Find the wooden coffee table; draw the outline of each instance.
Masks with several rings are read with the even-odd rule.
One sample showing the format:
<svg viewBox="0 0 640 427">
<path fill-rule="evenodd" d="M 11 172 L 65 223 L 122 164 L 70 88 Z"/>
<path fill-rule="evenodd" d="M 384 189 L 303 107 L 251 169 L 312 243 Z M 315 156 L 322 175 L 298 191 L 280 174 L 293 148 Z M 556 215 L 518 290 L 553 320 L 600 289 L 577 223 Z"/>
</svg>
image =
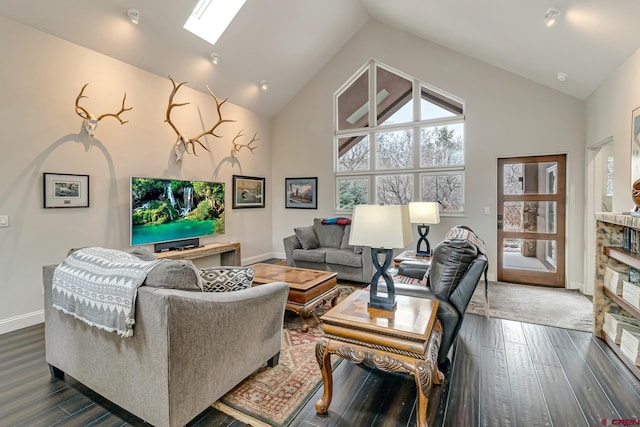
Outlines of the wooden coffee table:
<svg viewBox="0 0 640 427">
<path fill-rule="evenodd" d="M 330 300 L 333 307 L 339 294 L 336 277 L 337 273 L 291 267 L 281 265 L 262 263 L 251 265 L 255 270 L 254 284 L 263 284 L 282 281 L 289 284 L 289 293 L 286 305 L 286 309 L 296 313 L 302 318 L 302 331 L 306 332 L 308 328 L 308 319 L 315 309 Z"/>
<path fill-rule="evenodd" d="M 441 384 L 445 376 L 438 370 L 437 361 L 443 331 L 440 321 L 435 318 L 439 301 L 400 295 L 396 296 L 397 306 L 393 312 L 376 309 L 368 309 L 369 293 L 363 290 L 357 290 L 338 305 L 320 317 L 321 325 L 324 335 L 316 345 L 316 357 L 321 370 L 324 387 L 323 397 L 315 404 L 318 414 L 326 414 L 332 399 L 333 383 L 330 355 L 334 354 L 347 360 L 389 372 L 399 372 L 412 375 L 415 379 L 418 399 L 417 410 L 417 427 L 427 427 L 427 417 L 428 395 L 433 383 Z"/>
</svg>

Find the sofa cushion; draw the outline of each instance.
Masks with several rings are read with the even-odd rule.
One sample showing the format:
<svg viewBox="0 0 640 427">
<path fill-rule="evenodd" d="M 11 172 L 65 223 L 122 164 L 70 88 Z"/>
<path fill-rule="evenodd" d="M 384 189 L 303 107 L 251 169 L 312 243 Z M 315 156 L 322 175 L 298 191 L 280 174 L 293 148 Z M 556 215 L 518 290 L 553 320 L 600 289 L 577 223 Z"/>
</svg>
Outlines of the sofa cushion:
<svg viewBox="0 0 640 427">
<path fill-rule="evenodd" d="M 312 226 L 305 226 L 294 228 L 294 232 L 302 247 L 305 250 L 318 248 L 320 245 L 318 238 L 314 229 Z"/>
<path fill-rule="evenodd" d="M 256 270 L 252 267 L 221 266 L 202 269 L 200 271 L 200 277 L 202 278 L 203 290 L 206 292 L 225 292 L 241 290 L 251 287 Z"/>
<path fill-rule="evenodd" d="M 314 221 L 313 228 L 318 238 L 319 243 L 319 247 L 340 248 L 344 233 L 344 225 L 330 224 L 322 224 L 322 219 L 315 218 Z"/>
<path fill-rule="evenodd" d="M 188 290 L 202 290 L 202 284 L 200 279 L 199 272 L 191 260 L 177 260 L 163 259 L 148 273 L 144 284 L 147 286 L 161 288 L 166 288 Z"/>
<path fill-rule="evenodd" d="M 344 226 L 343 236 L 340 247 L 342 249 L 351 249 L 356 254 L 362 254 L 363 250 L 363 246 L 353 246 L 349 244 L 351 225 L 349 224 Z"/>
<path fill-rule="evenodd" d="M 362 267 L 362 255 L 356 254 L 350 249 L 328 249 L 326 252 L 326 263 L 330 264 L 334 264 L 347 266 L 354 267 Z"/>
<path fill-rule="evenodd" d="M 326 249 L 321 248 L 319 249 L 306 250 L 302 249 L 295 249 L 293 252 L 293 259 L 296 261 L 312 262 L 319 263 L 325 263 L 326 257 Z"/>
</svg>

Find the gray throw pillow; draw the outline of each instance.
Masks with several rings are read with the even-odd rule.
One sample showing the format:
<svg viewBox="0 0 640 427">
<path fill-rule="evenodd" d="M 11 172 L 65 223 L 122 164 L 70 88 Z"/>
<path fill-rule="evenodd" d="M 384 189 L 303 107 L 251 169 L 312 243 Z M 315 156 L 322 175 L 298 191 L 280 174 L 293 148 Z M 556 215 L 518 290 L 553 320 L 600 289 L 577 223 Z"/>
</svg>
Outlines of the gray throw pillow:
<svg viewBox="0 0 640 427">
<path fill-rule="evenodd" d="M 251 287 L 256 270 L 252 267 L 244 267 L 222 266 L 200 269 L 200 276 L 202 280 L 203 288 L 204 292 L 224 292 L 241 290 Z"/>
<path fill-rule="evenodd" d="M 147 275 L 144 285 L 152 287 L 202 291 L 202 287 L 199 272 L 191 260 L 176 260 L 162 259 Z"/>
<path fill-rule="evenodd" d="M 312 226 L 306 226 L 294 228 L 295 234 L 301 245 L 303 249 L 314 249 L 320 247 L 318 238 Z"/>
<path fill-rule="evenodd" d="M 139 247 L 134 249 L 130 252 L 130 254 L 135 256 L 141 260 L 144 261 L 153 261 L 157 259 L 155 255 L 148 249 L 143 247 Z"/>
</svg>

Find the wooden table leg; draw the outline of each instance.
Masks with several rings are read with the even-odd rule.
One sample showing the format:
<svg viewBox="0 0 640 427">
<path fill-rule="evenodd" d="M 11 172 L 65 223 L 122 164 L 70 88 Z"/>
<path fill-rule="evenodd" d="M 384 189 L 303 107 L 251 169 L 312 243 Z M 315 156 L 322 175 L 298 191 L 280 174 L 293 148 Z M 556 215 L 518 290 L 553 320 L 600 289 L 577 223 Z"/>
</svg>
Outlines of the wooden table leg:
<svg viewBox="0 0 640 427">
<path fill-rule="evenodd" d="M 332 398 L 333 385 L 332 370 L 330 355 L 328 348 L 329 340 L 325 338 L 321 338 L 316 345 L 316 358 L 320 368 L 322 375 L 324 390 L 322 398 L 317 401 L 315 405 L 318 414 L 327 414 Z"/>
<path fill-rule="evenodd" d="M 427 422 L 428 394 L 431 387 L 432 376 L 430 371 L 428 375 L 424 375 L 424 371 L 428 368 L 424 362 L 416 360 L 416 368 L 413 374 L 415 379 L 417 396 L 417 427 L 426 427 L 428 426 Z"/>
</svg>

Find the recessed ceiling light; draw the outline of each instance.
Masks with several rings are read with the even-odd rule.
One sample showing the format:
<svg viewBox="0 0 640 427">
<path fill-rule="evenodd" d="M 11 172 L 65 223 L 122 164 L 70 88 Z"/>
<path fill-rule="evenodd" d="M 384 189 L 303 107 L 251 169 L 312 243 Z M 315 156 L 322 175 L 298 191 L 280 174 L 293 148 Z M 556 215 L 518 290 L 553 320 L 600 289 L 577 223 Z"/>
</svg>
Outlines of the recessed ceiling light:
<svg viewBox="0 0 640 427">
<path fill-rule="evenodd" d="M 268 90 L 268 84 L 266 80 L 262 80 L 259 85 L 261 89 L 261 90 L 265 91 Z"/>
<path fill-rule="evenodd" d="M 561 10 L 556 7 L 552 6 L 547 9 L 544 19 L 544 23 L 549 27 L 553 25 L 554 25 L 558 18 L 561 14 Z"/>
<path fill-rule="evenodd" d="M 216 65 L 219 63 L 219 56 L 218 54 L 214 52 L 215 53 L 211 53 L 209 57 L 212 63 Z"/>
<path fill-rule="evenodd" d="M 194 8 L 192 13 L 186 22 L 182 27 L 213 45 L 215 44 L 244 4 L 246 0 L 200 0 Z"/>
<path fill-rule="evenodd" d="M 557 80 L 561 81 L 559 82 L 564 82 L 568 79 L 568 75 L 566 73 L 558 72 L 557 75 Z"/>
<path fill-rule="evenodd" d="M 138 10 L 134 8 L 130 8 L 129 10 L 128 8 L 127 14 L 132 23 L 137 24 L 139 23 L 140 15 L 139 11 Z"/>
</svg>

